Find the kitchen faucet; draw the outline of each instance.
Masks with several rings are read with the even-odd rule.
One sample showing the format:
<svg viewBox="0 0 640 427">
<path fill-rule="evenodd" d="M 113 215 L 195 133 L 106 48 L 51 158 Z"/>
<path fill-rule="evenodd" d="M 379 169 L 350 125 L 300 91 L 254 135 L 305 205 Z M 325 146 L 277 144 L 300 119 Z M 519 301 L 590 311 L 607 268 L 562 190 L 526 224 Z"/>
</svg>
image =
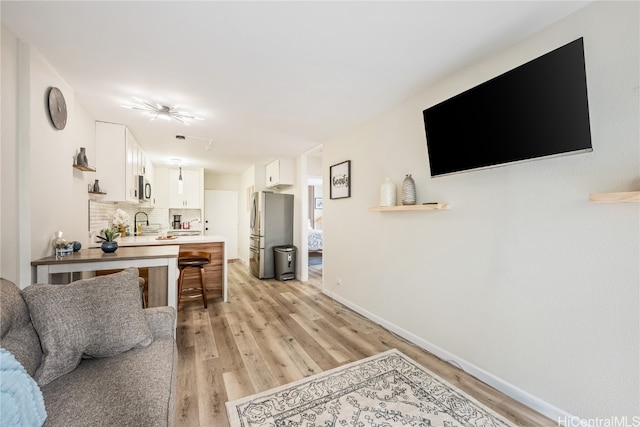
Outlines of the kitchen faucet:
<svg viewBox="0 0 640 427">
<path fill-rule="evenodd" d="M 148 217 L 147 213 L 140 211 L 134 215 L 134 226 L 135 230 L 134 231 L 134 235 L 138 235 L 138 222 L 137 218 L 138 214 L 143 214 L 146 218 L 146 224 L 148 227 L 149 223 Z"/>
</svg>

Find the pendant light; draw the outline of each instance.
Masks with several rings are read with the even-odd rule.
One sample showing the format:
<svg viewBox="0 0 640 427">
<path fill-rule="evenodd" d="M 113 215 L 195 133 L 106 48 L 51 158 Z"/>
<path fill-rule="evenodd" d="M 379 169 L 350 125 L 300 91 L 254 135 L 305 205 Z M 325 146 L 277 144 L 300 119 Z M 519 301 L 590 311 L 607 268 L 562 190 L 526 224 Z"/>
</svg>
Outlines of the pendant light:
<svg viewBox="0 0 640 427">
<path fill-rule="evenodd" d="M 182 169 L 180 166 L 179 170 L 178 185 L 178 192 L 179 194 L 183 194 L 184 190 L 184 183 L 182 175 Z"/>
</svg>

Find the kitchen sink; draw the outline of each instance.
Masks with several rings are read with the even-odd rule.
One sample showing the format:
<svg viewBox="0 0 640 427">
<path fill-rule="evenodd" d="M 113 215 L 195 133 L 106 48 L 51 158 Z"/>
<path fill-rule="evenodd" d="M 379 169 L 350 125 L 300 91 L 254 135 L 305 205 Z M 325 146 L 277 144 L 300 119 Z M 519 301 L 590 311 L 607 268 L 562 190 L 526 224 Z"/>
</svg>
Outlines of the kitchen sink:
<svg viewBox="0 0 640 427">
<path fill-rule="evenodd" d="M 181 230 L 177 229 L 179 230 L 171 230 L 168 232 L 176 236 L 194 236 L 201 235 L 201 231 L 197 230 Z"/>
</svg>

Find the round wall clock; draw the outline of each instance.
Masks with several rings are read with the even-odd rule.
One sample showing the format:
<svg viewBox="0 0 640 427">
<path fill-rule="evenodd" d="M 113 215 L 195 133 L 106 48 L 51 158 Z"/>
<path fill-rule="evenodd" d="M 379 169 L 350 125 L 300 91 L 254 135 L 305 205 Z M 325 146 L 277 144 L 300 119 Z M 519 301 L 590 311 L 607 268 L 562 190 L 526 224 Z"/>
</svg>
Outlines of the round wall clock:
<svg viewBox="0 0 640 427">
<path fill-rule="evenodd" d="M 59 130 L 61 130 L 65 128 L 67 120 L 67 109 L 65 100 L 63 95 L 61 91 L 56 87 L 51 87 L 49 92 L 48 99 L 48 107 L 50 118 L 54 127 Z"/>
</svg>

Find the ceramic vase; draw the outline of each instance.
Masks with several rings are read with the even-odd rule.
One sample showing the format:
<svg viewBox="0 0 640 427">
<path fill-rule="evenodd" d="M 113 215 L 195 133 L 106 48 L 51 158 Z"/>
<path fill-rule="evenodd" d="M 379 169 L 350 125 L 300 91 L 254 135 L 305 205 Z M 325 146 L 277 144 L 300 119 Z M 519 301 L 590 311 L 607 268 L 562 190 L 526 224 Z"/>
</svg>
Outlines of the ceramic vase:
<svg viewBox="0 0 640 427">
<path fill-rule="evenodd" d="M 65 247 L 67 243 L 65 239 L 61 236 L 63 236 L 63 232 L 61 231 L 57 231 L 54 236 L 53 240 L 52 241 L 52 247 L 55 249 L 61 249 Z"/>
<path fill-rule="evenodd" d="M 80 166 L 88 166 L 88 162 L 86 154 L 85 147 L 81 147 L 76 159 L 76 164 Z"/>
<path fill-rule="evenodd" d="M 102 190 L 100 190 L 99 181 L 100 180 L 96 179 L 93 185 L 93 191 L 94 193 L 98 193 Z"/>
<path fill-rule="evenodd" d="M 396 206 L 396 187 L 389 177 L 386 177 L 384 182 L 380 188 L 380 195 L 379 206 L 383 207 L 390 206 Z"/>
<path fill-rule="evenodd" d="M 415 182 L 410 174 L 405 176 L 402 188 L 402 205 L 416 205 L 416 191 Z"/>
<path fill-rule="evenodd" d="M 107 253 L 111 253 L 115 252 L 118 248 L 118 242 L 114 241 L 109 242 L 107 241 L 103 241 L 101 245 L 101 248 L 103 252 Z"/>
</svg>

